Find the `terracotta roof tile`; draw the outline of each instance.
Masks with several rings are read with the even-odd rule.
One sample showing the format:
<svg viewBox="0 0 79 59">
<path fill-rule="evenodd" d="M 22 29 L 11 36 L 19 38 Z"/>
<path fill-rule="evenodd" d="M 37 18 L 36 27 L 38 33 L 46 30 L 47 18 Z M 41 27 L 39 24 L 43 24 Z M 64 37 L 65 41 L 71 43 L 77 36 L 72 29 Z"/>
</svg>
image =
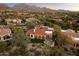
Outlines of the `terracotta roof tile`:
<svg viewBox="0 0 79 59">
<path fill-rule="evenodd" d="M 35 27 L 35 29 L 32 29 L 27 32 L 27 34 L 31 34 L 38 35 L 46 35 L 45 31 L 47 31 L 49 29 L 45 27 Z"/>
<path fill-rule="evenodd" d="M 11 30 L 8 28 L 0 28 L 0 36 L 10 35 L 11 34 Z"/>
</svg>

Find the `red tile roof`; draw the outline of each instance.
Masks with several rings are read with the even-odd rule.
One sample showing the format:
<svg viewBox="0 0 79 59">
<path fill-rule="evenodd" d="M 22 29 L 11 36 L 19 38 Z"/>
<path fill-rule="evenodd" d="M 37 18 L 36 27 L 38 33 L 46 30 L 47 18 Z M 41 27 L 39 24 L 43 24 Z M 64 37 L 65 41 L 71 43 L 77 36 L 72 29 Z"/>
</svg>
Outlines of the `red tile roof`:
<svg viewBox="0 0 79 59">
<path fill-rule="evenodd" d="M 10 35 L 11 34 L 11 30 L 8 28 L 0 27 L 0 36 Z"/>
<path fill-rule="evenodd" d="M 32 29 L 27 32 L 27 34 L 31 34 L 38 35 L 46 35 L 45 31 L 47 31 L 49 29 L 45 27 L 35 27 L 35 29 Z"/>
</svg>

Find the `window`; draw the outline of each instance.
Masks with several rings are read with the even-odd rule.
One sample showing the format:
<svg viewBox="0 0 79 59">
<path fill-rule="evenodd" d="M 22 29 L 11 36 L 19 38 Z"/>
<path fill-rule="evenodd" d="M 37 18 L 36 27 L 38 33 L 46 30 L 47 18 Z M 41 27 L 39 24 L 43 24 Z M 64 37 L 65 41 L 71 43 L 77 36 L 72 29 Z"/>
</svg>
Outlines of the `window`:
<svg viewBox="0 0 79 59">
<path fill-rule="evenodd" d="M 33 35 L 30 35 L 30 37 L 33 37 Z"/>
<path fill-rule="evenodd" d="M 11 37 L 7 35 L 3 37 L 5 38 L 3 39 L 9 39 Z"/>
<path fill-rule="evenodd" d="M 30 36 L 33 37 L 33 35 Z"/>
</svg>

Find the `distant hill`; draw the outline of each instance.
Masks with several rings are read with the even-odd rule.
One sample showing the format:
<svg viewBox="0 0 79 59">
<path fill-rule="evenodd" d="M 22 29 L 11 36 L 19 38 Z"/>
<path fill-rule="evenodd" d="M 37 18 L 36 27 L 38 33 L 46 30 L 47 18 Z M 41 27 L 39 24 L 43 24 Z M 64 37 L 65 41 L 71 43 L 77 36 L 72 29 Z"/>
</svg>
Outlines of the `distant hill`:
<svg viewBox="0 0 79 59">
<path fill-rule="evenodd" d="M 11 8 L 6 5 L 2 3 L 0 3 L 0 9 L 8 9 Z"/>
<path fill-rule="evenodd" d="M 71 11 L 63 10 L 57 10 L 51 9 L 44 7 L 40 7 L 33 5 L 22 3 L 18 3 L 11 7 L 5 3 L 0 3 L 0 9 L 9 9 L 17 11 L 23 11 L 36 12 L 51 12 L 52 13 L 59 12 L 63 13 L 61 12 L 69 12 Z"/>
<path fill-rule="evenodd" d="M 21 3 L 22 4 L 16 4 L 16 5 L 12 7 L 12 9 L 20 11 L 24 11 L 37 12 L 50 12 L 54 11 L 50 9 L 43 7 L 45 8 L 42 8 L 35 6 L 30 5 Z"/>
</svg>

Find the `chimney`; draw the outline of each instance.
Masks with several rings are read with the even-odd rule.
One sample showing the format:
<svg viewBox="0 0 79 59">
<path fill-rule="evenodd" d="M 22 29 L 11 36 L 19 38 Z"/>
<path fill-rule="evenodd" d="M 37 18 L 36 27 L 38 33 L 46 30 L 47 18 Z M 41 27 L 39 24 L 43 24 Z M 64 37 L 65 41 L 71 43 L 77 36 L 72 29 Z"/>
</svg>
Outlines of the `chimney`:
<svg viewBox="0 0 79 59">
<path fill-rule="evenodd" d="M 35 33 L 36 28 L 35 26 L 34 31 Z"/>
</svg>

